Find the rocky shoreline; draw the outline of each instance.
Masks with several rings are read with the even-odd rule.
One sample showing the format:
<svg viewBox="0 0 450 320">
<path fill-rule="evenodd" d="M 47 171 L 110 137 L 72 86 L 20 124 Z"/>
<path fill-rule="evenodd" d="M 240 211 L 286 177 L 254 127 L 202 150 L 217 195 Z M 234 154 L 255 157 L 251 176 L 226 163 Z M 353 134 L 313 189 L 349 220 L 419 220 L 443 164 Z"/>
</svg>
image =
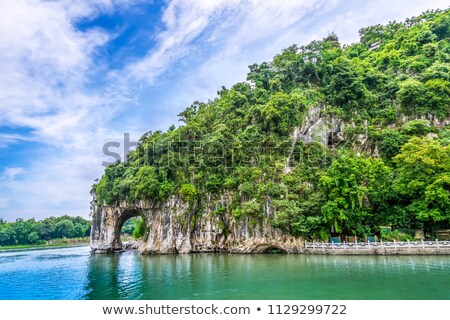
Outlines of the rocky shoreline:
<svg viewBox="0 0 450 320">
<path fill-rule="evenodd" d="M 226 197 L 210 202 L 204 214 L 200 216 L 196 215 L 194 210 L 177 196 L 173 196 L 165 202 L 138 202 L 134 206 L 124 203 L 119 203 L 116 207 L 95 206 L 91 232 L 90 246 L 93 253 L 111 253 L 126 250 L 136 250 L 144 254 L 228 253 L 243 254 L 254 254 L 275 252 L 293 254 L 346 255 L 446 255 L 450 254 L 450 241 L 439 243 L 432 241 L 425 242 L 383 243 L 335 244 L 307 243 L 302 239 L 285 233 L 281 230 L 273 227 L 269 221 L 274 214 L 271 205 L 267 202 L 265 214 L 266 218 L 256 225 L 248 219 L 239 220 L 228 214 L 218 216 L 210 213 L 216 206 L 226 206 Z M 122 244 L 120 237 L 120 231 L 126 220 L 134 216 L 140 216 L 146 221 L 147 231 L 143 239 Z"/>
<path fill-rule="evenodd" d="M 94 253 L 106 253 L 123 250 L 123 246 L 120 237 L 120 231 L 125 221 L 134 216 L 140 216 L 146 221 L 147 231 L 141 243 L 132 245 L 144 254 L 160 254 L 183 253 L 212 252 L 245 253 L 262 253 L 277 250 L 288 253 L 301 253 L 305 247 L 303 239 L 289 235 L 271 225 L 270 221 L 273 216 L 273 210 L 269 202 L 266 206 L 265 218 L 257 224 L 247 218 L 239 220 L 229 214 L 217 216 L 210 213 L 217 207 L 227 205 L 227 197 L 223 196 L 218 199 L 208 201 L 205 212 L 201 216 L 197 215 L 194 208 L 177 196 L 173 196 L 164 202 L 140 201 L 132 205 L 121 203 L 114 207 L 102 206 L 94 206 L 94 212 L 92 224 L 90 245 Z"/>
</svg>

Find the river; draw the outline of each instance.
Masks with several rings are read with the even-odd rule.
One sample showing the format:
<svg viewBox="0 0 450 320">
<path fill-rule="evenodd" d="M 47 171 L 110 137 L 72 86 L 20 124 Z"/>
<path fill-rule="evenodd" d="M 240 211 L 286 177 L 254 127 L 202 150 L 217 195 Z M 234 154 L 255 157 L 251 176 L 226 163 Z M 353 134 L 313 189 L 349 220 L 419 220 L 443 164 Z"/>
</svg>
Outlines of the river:
<svg viewBox="0 0 450 320">
<path fill-rule="evenodd" d="M 450 299 L 450 256 L 334 256 L 273 254 L 253 255 L 207 254 L 154 256 L 143 256 L 133 251 L 111 255 L 91 255 L 88 247 L 38 250 L 0 253 L 0 299 L 187 299 Z"/>
</svg>

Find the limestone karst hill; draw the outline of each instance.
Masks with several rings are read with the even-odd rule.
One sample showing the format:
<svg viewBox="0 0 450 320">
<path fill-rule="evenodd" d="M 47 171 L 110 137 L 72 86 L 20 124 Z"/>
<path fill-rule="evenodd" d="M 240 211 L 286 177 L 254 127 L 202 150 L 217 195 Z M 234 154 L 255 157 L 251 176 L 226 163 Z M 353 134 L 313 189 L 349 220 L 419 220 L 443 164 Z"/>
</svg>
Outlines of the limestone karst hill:
<svg viewBox="0 0 450 320">
<path fill-rule="evenodd" d="M 127 161 L 109 166 L 98 183 L 93 186 L 94 205 L 91 247 L 98 251 L 109 251 L 122 248 L 118 234 L 124 222 L 132 216 L 142 216 L 144 222 L 140 250 L 150 253 L 191 252 L 205 251 L 260 252 L 275 249 L 291 252 L 302 251 L 303 239 L 326 239 L 333 234 L 355 235 L 362 238 L 375 234 L 388 237 L 401 235 L 383 234 L 380 225 L 402 230 L 401 237 L 409 238 L 417 228 L 432 236 L 438 229 L 449 228 L 450 216 L 450 10 L 442 11 L 429 11 L 405 21 L 373 26 L 360 29 L 360 43 L 342 45 L 335 34 L 303 46 L 294 45 L 285 49 L 270 62 L 251 65 L 246 81 L 221 89 L 213 101 L 195 102 L 178 115 L 183 125 L 170 127 L 166 132 L 150 132 L 141 137 L 138 148 L 130 154 Z"/>
</svg>

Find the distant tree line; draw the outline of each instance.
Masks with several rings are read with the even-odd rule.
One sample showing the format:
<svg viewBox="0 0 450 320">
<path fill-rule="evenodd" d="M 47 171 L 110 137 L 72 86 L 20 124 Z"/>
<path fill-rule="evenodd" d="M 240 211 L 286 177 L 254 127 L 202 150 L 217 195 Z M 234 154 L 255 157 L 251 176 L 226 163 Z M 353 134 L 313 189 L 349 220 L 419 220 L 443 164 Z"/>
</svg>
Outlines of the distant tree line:
<svg viewBox="0 0 450 320">
<path fill-rule="evenodd" d="M 89 236 L 90 232 L 90 221 L 86 220 L 81 217 L 73 217 L 65 215 L 60 217 L 50 217 L 40 221 L 33 219 L 26 220 L 19 218 L 14 222 L 6 222 L 4 219 L 0 218 L 0 246 L 18 245 L 35 244 L 39 244 L 49 240 L 61 238 L 73 238 Z"/>
</svg>

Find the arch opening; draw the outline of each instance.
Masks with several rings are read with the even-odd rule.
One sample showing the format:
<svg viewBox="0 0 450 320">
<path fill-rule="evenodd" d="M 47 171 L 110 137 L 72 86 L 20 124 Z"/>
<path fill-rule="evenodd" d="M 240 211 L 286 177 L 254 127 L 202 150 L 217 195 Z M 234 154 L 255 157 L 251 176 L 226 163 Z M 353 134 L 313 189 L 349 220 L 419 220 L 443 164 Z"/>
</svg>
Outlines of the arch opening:
<svg viewBox="0 0 450 320">
<path fill-rule="evenodd" d="M 268 254 L 287 254 L 287 251 L 279 247 L 275 246 L 271 246 L 267 248 L 261 253 Z"/>
<path fill-rule="evenodd" d="M 128 250 L 137 249 L 140 243 L 145 235 L 146 223 L 146 218 L 143 212 L 139 210 L 135 209 L 126 209 L 121 213 L 117 222 L 116 229 L 116 247 L 119 251 L 124 250 Z M 139 227 L 140 231 L 136 232 Z"/>
</svg>

